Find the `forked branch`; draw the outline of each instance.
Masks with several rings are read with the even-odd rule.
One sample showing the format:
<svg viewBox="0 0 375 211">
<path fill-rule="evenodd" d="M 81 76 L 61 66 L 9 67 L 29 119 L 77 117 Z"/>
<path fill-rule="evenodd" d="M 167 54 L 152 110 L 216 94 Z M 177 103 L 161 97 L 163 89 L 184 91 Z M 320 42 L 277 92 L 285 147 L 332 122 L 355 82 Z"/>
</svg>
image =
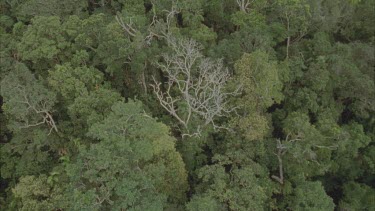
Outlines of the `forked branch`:
<svg viewBox="0 0 375 211">
<path fill-rule="evenodd" d="M 26 128 L 35 127 L 43 124 L 47 124 L 47 125 L 50 129 L 49 135 L 53 130 L 58 133 L 58 130 L 52 115 L 51 111 L 49 110 L 47 105 L 48 103 L 49 102 L 45 101 L 49 99 L 44 99 L 44 100 L 38 103 L 32 103 L 28 96 L 24 87 L 19 86 L 15 87 L 15 88 L 19 90 L 22 97 L 22 100 L 15 101 L 18 103 L 25 104 L 27 107 L 26 111 L 29 112 L 29 110 L 43 120 L 33 123 L 29 123 L 29 119 L 26 119 L 24 125 L 20 126 L 20 128 Z"/>
<path fill-rule="evenodd" d="M 246 13 L 248 12 L 249 8 L 253 2 L 255 0 L 236 0 L 237 3 L 241 11 L 245 12 Z"/>
<path fill-rule="evenodd" d="M 166 83 L 162 84 L 154 79 L 154 84 L 151 85 L 160 104 L 171 116 L 175 117 L 182 126 L 187 130 L 189 130 L 190 121 L 193 115 L 199 116 L 204 122 L 202 126 L 210 124 L 216 129 L 223 128 L 215 124 L 215 118 L 225 116 L 236 109 L 234 108 L 228 108 L 227 101 L 228 97 L 239 94 L 239 88 L 232 92 L 227 92 L 223 89 L 230 77 L 228 69 L 223 66 L 222 60 L 213 60 L 208 58 L 204 58 L 200 51 L 202 48 L 198 43 L 190 39 L 176 39 L 172 37 L 168 37 L 167 42 L 173 53 L 162 55 L 164 62 L 156 64 L 165 73 L 168 80 Z M 163 84 L 166 89 L 161 89 Z"/>
</svg>

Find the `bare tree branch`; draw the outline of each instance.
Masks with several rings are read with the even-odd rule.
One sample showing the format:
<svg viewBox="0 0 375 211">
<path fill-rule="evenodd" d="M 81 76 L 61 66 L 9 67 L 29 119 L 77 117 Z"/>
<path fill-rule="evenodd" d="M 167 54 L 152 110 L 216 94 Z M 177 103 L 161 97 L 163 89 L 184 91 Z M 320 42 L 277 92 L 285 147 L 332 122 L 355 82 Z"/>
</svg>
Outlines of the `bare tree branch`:
<svg viewBox="0 0 375 211">
<path fill-rule="evenodd" d="M 237 3 L 241 11 L 245 12 L 246 13 L 248 12 L 250 5 L 255 1 L 253 0 L 236 0 Z"/>
<path fill-rule="evenodd" d="M 166 75 L 168 80 L 165 84 L 166 88 L 165 91 L 160 88 L 162 84 L 154 79 L 153 89 L 155 94 L 158 99 L 161 106 L 171 115 L 177 119 L 185 129 L 189 130 L 189 124 L 193 114 L 201 117 L 204 121 L 204 125 L 210 124 L 216 129 L 223 128 L 216 125 L 214 121 L 215 117 L 222 117 L 235 110 L 235 108 L 227 109 L 227 97 L 239 94 L 239 89 L 232 92 L 225 92 L 224 88 L 226 83 L 230 77 L 228 69 L 223 66 L 222 60 L 215 60 L 204 58 L 200 51 L 202 48 L 198 43 L 191 39 L 177 39 L 170 36 L 166 39 L 173 52 L 172 54 L 163 54 L 162 57 L 165 62 L 156 64 Z M 179 112 L 177 105 L 184 106 L 184 110 Z M 182 136 L 190 136 L 190 133 Z M 196 134 L 200 134 L 198 130 Z"/>
<path fill-rule="evenodd" d="M 293 143 L 297 141 L 301 141 L 303 136 L 299 131 L 296 135 L 291 137 L 291 133 L 288 133 L 284 141 L 282 141 L 286 144 L 283 144 L 279 139 L 275 140 L 277 141 L 277 153 L 273 153 L 277 156 L 279 165 L 279 174 L 278 176 L 274 175 L 270 176 L 277 181 L 281 184 L 284 184 L 284 180 L 283 163 L 282 157 L 288 150 L 287 144 Z M 317 163 L 318 164 L 320 163 L 314 159 L 316 159 L 316 153 L 312 151 L 308 150 L 311 148 L 306 148 L 302 153 L 302 154 L 307 153 L 309 153 L 309 156 L 312 161 Z M 311 145 L 311 147 L 322 148 L 326 149 L 333 150 L 337 149 L 337 145 L 328 146 L 324 146 L 313 144 L 315 145 Z"/>
<path fill-rule="evenodd" d="M 133 28 L 133 24 L 131 18 L 128 20 L 130 20 L 129 23 L 125 23 L 122 18 L 118 15 L 115 16 L 115 17 L 120 26 L 131 36 L 134 37 L 136 36 L 137 30 Z"/>
<path fill-rule="evenodd" d="M 35 123 L 29 123 L 28 119 L 24 120 L 26 121 L 24 125 L 20 126 L 20 128 L 26 128 L 35 127 L 43 124 L 47 124 L 49 126 L 50 130 L 49 135 L 53 130 L 57 132 L 58 132 L 55 122 L 52 115 L 51 111 L 49 111 L 47 104 L 48 104 L 47 100 L 42 101 L 34 105 L 29 98 L 26 91 L 24 87 L 18 86 L 14 88 L 17 88 L 19 92 L 22 96 L 23 100 L 17 100 L 13 102 L 21 103 L 27 105 L 27 111 L 31 109 L 34 113 L 39 115 L 42 119 L 43 120 Z"/>
</svg>

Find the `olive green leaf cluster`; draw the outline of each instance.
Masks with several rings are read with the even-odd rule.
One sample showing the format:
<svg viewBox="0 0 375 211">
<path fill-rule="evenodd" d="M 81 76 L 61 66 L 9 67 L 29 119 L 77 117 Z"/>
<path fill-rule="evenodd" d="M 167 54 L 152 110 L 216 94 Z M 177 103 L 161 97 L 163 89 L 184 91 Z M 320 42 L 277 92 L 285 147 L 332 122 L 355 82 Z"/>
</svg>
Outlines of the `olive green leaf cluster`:
<svg viewBox="0 0 375 211">
<path fill-rule="evenodd" d="M 375 45 L 375 1 L 369 0 L 128 0 L 2 0 L 0 7 L 0 210 L 44 211 L 49 210 L 186 210 L 190 211 L 211 210 L 249 211 L 270 210 L 375 210 Z"/>
</svg>

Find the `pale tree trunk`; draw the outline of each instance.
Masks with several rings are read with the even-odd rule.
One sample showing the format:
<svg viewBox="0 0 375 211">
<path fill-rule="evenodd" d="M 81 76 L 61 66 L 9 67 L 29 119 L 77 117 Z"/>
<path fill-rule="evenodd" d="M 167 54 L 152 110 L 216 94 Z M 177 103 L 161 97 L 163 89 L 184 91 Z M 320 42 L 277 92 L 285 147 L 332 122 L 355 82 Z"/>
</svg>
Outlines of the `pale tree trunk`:
<svg viewBox="0 0 375 211">
<path fill-rule="evenodd" d="M 287 22 L 287 31 L 288 35 L 287 39 L 286 54 L 286 59 L 290 58 L 289 57 L 289 53 L 290 41 L 290 22 L 288 14 L 286 14 Z"/>
<path fill-rule="evenodd" d="M 274 154 L 277 156 L 279 165 L 279 176 L 272 175 L 272 178 L 279 182 L 280 184 L 284 184 L 283 166 L 282 157 L 283 153 L 284 155 L 283 147 L 280 140 L 277 140 L 277 146 L 278 150 L 277 154 Z"/>
<path fill-rule="evenodd" d="M 147 90 L 148 92 L 147 87 L 147 86 L 145 78 L 145 73 L 146 65 L 146 61 L 144 65 L 144 70 L 143 70 L 141 75 L 141 79 L 145 94 L 147 94 Z"/>
<path fill-rule="evenodd" d="M 201 117 L 205 122 L 202 126 L 210 124 L 216 129 L 223 128 L 215 124 L 214 117 L 226 116 L 237 108 L 227 108 L 228 97 L 239 94 L 239 88 L 232 92 L 225 92 L 224 89 L 226 83 L 230 77 L 228 69 L 224 67 L 222 60 L 216 60 L 205 58 L 200 52 L 203 47 L 193 40 L 178 39 L 171 37 L 167 37 L 168 44 L 174 52 L 171 54 L 162 54 L 164 62 L 156 64 L 166 74 L 168 81 L 165 85 L 165 91 L 161 87 L 162 84 L 154 79 L 154 84 L 151 85 L 157 98 L 161 106 L 180 122 L 189 133 L 183 135 L 191 135 L 189 131 L 190 121 L 194 114 Z M 179 110 L 178 105 L 185 104 L 185 112 Z M 199 129 L 196 134 L 200 134 Z"/>
</svg>

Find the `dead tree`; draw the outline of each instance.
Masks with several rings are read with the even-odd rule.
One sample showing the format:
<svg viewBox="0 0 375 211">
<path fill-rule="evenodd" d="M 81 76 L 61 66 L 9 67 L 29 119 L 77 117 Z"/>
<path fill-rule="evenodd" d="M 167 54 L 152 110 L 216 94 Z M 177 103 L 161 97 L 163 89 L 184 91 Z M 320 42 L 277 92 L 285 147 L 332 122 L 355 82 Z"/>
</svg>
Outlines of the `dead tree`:
<svg viewBox="0 0 375 211">
<path fill-rule="evenodd" d="M 147 30 L 147 34 L 144 36 L 145 46 L 149 45 L 155 37 L 166 41 L 172 52 L 171 54 L 162 54 L 163 62 L 157 63 L 157 65 L 165 74 L 168 80 L 164 85 L 153 78 L 154 82 L 151 86 L 160 104 L 169 114 L 175 118 L 186 131 L 189 131 L 190 121 L 193 115 L 201 117 L 204 123 L 198 127 L 194 133 L 189 132 L 182 135 L 200 135 L 200 126 L 211 124 L 216 129 L 221 128 L 213 121 L 217 117 L 225 116 L 229 113 L 235 110 L 235 108 L 228 108 L 227 101 L 228 96 L 239 94 L 239 89 L 232 92 L 228 92 L 224 91 L 224 87 L 230 76 L 228 69 L 223 66 L 222 60 L 215 60 L 203 57 L 201 53 L 202 48 L 196 41 L 189 39 L 175 39 L 170 31 L 175 17 L 179 12 L 176 6 L 172 6 L 170 10 L 164 10 L 165 14 L 165 18 L 160 18 L 154 13 L 152 21 Z M 130 18 L 125 21 L 117 14 L 116 20 L 130 38 L 141 34 Z"/>
<path fill-rule="evenodd" d="M 202 126 L 210 124 L 216 129 L 221 128 L 214 122 L 215 118 L 225 116 L 237 108 L 228 108 L 227 103 L 228 96 L 233 96 L 239 94 L 239 89 L 232 92 L 226 92 L 224 89 L 226 83 L 230 77 L 228 69 L 223 66 L 222 60 L 215 60 L 203 57 L 200 51 L 202 48 L 197 42 L 191 39 L 177 39 L 170 36 L 167 39 L 167 43 L 172 50 L 172 54 L 162 54 L 163 62 L 156 65 L 165 73 L 168 80 L 165 84 L 165 89 L 163 89 L 162 83 L 158 82 L 154 79 L 153 89 L 156 96 L 159 101 L 160 105 L 184 127 L 188 133 L 183 135 L 199 135 L 200 125 L 196 133 L 189 133 L 189 125 L 192 115 L 198 115 L 204 122 Z M 183 111 L 179 106 L 184 105 Z"/>
<path fill-rule="evenodd" d="M 237 3 L 241 11 L 245 12 L 246 13 L 247 13 L 250 6 L 253 2 L 255 0 L 236 0 Z"/>
</svg>

